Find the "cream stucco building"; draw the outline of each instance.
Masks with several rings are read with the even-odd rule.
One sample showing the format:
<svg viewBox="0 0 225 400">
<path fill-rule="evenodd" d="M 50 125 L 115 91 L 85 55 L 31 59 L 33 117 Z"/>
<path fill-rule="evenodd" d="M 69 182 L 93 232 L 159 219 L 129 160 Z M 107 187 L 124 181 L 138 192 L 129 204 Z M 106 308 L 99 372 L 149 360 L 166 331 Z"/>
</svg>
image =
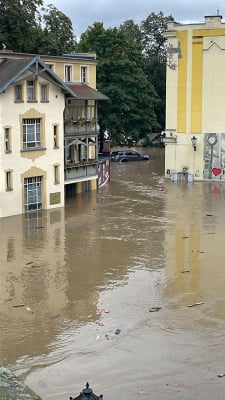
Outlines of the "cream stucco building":
<svg viewBox="0 0 225 400">
<path fill-rule="evenodd" d="M 164 134 L 165 152 L 165 175 L 173 180 L 187 179 L 191 180 L 210 180 L 225 181 L 225 98 L 224 94 L 225 88 L 225 26 L 220 15 L 206 16 L 204 23 L 185 24 L 185 25 L 174 22 L 170 22 L 165 34 L 168 46 L 166 96 L 166 126 Z"/>
<path fill-rule="evenodd" d="M 99 131 L 97 109 L 97 102 L 108 98 L 96 90 L 96 55 L 91 53 L 59 56 L 45 56 L 17 53 L 4 49 L 0 53 L 0 217 L 4 217 L 42 209 L 51 209 L 64 206 L 65 197 L 74 196 L 78 193 L 97 189 L 99 176 L 102 175 L 101 164 L 98 159 L 98 141 Z"/>
<path fill-rule="evenodd" d="M 31 58 L 21 59 L 0 58 L 0 123 L 1 127 L 0 160 L 1 177 L 0 182 L 0 217 L 19 214 L 28 211 L 60 207 L 64 206 L 64 154 L 63 131 L 63 114 L 65 93 L 73 94 L 63 81 L 50 71 L 37 55 Z"/>
</svg>

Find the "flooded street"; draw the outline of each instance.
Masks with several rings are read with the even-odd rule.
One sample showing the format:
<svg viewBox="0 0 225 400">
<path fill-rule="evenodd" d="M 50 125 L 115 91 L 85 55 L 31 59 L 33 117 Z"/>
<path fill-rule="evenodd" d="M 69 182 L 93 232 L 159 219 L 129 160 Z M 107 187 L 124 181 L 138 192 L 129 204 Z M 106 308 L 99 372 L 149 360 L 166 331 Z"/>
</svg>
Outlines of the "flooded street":
<svg viewBox="0 0 225 400">
<path fill-rule="evenodd" d="M 225 185 L 216 183 L 176 183 L 164 180 L 164 149 L 142 149 L 153 157 L 151 161 L 127 163 L 112 163 L 112 173 L 111 182 L 96 193 L 83 194 L 76 199 L 68 199 L 66 208 L 36 215 L 18 216 L 0 220 L 0 333 L 0 364 L 11 369 L 44 400 L 65 400 L 78 395 L 88 381 L 96 395 L 104 394 L 104 400 L 124 399 L 175 400 L 225 400 L 225 379 L 217 376 L 225 371 Z"/>
</svg>

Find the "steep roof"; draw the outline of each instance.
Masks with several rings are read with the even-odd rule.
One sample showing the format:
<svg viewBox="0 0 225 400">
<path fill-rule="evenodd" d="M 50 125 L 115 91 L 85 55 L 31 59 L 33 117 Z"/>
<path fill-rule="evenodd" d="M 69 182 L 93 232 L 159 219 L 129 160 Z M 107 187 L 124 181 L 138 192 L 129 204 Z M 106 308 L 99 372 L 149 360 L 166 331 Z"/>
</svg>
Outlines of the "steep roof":
<svg viewBox="0 0 225 400">
<path fill-rule="evenodd" d="M 72 90 L 75 95 L 75 96 L 77 99 L 88 100 L 109 100 L 109 98 L 108 97 L 97 90 L 92 88 L 84 83 L 67 83 L 67 86 Z"/>
<path fill-rule="evenodd" d="M 11 86 L 17 82 L 19 82 L 21 77 L 24 72 L 29 72 L 28 77 L 32 77 L 30 78 L 41 76 L 45 79 L 61 88 L 64 91 L 73 97 L 76 97 L 75 93 L 44 63 L 41 61 L 39 56 L 35 56 L 35 57 L 23 59 L 17 59 L 4 57 L 0 59 L 0 93 L 4 92 Z"/>
</svg>

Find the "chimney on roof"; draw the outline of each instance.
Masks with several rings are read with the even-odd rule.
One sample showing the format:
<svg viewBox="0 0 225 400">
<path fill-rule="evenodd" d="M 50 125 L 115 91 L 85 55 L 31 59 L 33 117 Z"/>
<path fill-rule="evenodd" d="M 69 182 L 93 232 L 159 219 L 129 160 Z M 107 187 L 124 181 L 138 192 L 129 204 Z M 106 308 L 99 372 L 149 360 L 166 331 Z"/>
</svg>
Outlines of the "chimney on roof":
<svg viewBox="0 0 225 400">
<path fill-rule="evenodd" d="M 212 25 L 212 24 L 216 25 L 221 24 L 222 18 L 222 16 L 218 14 L 219 9 L 218 11 L 217 9 L 217 15 L 211 16 L 205 16 L 205 23 L 208 24 Z"/>
</svg>

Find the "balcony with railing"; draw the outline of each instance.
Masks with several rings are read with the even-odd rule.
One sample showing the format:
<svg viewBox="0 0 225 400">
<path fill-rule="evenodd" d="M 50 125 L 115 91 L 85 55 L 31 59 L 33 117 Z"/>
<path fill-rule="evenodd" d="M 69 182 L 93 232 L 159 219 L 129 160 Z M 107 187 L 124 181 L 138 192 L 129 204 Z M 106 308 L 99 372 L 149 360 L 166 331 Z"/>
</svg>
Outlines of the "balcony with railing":
<svg viewBox="0 0 225 400">
<path fill-rule="evenodd" d="M 77 162 L 73 161 L 69 162 L 68 161 L 65 163 L 64 172 L 64 177 L 65 181 L 69 182 L 68 181 L 72 182 L 77 180 L 81 180 L 87 178 L 97 178 L 98 170 L 98 160 L 89 160 L 85 161 L 81 161 Z"/>
<path fill-rule="evenodd" d="M 82 135 L 87 135 L 96 134 L 99 130 L 98 122 L 96 118 L 88 119 L 81 118 L 76 120 L 76 119 L 69 118 L 64 120 L 64 133 L 65 137 L 78 136 L 84 134 Z"/>
</svg>

